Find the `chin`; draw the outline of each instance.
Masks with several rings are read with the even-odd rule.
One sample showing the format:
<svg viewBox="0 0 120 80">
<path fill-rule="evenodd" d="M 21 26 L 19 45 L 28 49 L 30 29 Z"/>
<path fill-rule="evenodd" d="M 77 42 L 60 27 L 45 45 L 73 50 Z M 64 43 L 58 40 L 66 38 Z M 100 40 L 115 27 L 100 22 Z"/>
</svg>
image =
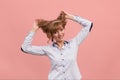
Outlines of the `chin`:
<svg viewBox="0 0 120 80">
<path fill-rule="evenodd" d="M 62 42 L 63 40 L 64 39 L 61 39 L 57 40 L 57 42 Z"/>
</svg>

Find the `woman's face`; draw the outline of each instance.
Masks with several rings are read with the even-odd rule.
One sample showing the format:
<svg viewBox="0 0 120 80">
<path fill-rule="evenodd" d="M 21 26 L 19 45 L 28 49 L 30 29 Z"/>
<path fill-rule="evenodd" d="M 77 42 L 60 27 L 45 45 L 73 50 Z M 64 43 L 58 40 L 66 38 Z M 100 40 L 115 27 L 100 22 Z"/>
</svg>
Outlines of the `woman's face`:
<svg viewBox="0 0 120 80">
<path fill-rule="evenodd" d="M 60 28 L 54 33 L 53 32 L 53 37 L 56 42 L 60 42 L 64 40 L 64 33 L 65 35 L 64 31 L 64 27 L 63 29 L 62 25 L 57 26 Z"/>
</svg>

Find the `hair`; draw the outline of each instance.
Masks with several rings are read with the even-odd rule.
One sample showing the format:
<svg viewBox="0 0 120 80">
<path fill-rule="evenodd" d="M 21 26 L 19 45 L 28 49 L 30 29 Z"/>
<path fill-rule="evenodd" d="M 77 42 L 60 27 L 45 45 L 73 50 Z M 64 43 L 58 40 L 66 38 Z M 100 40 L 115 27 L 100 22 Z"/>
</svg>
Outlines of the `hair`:
<svg viewBox="0 0 120 80">
<path fill-rule="evenodd" d="M 59 25 L 61 25 L 64 29 L 67 22 L 66 21 L 65 15 L 66 15 L 62 10 L 60 14 L 56 19 L 50 21 L 42 19 L 36 19 L 37 23 L 37 24 L 39 27 L 40 28 L 41 28 L 43 32 L 47 35 L 48 39 L 52 41 L 53 43 L 53 34 L 59 29 Z"/>
</svg>

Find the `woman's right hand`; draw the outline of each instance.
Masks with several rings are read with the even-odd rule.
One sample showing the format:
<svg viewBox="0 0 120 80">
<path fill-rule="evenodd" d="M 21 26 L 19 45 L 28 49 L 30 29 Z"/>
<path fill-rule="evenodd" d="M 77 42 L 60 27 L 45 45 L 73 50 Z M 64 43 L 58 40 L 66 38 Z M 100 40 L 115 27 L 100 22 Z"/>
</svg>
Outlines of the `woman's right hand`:
<svg viewBox="0 0 120 80">
<path fill-rule="evenodd" d="M 32 30 L 30 31 L 35 32 L 39 29 L 38 23 L 38 19 L 36 19 L 33 24 Z"/>
</svg>

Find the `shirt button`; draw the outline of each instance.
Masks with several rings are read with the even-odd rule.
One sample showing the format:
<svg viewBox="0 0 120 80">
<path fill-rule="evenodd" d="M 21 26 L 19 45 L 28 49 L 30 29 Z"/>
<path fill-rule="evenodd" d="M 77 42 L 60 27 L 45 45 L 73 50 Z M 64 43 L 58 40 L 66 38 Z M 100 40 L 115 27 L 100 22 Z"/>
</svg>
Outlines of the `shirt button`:
<svg viewBox="0 0 120 80">
<path fill-rule="evenodd" d="M 61 60 L 64 61 L 64 59 Z"/>
<path fill-rule="evenodd" d="M 63 73 L 65 73 L 64 71 Z"/>
<path fill-rule="evenodd" d="M 65 67 L 64 64 L 63 67 Z"/>
</svg>

